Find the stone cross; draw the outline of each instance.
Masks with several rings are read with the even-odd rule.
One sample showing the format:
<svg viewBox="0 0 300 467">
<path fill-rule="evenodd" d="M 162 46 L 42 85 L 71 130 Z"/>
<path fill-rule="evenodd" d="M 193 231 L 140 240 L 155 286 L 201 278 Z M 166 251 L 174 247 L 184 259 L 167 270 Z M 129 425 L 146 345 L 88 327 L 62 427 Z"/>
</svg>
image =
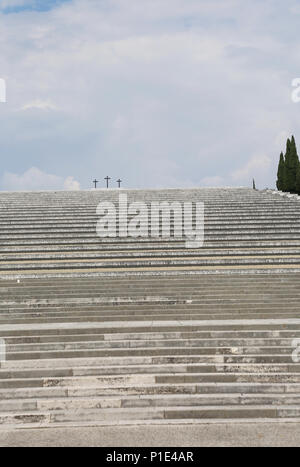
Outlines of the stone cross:
<svg viewBox="0 0 300 467">
<path fill-rule="evenodd" d="M 112 179 L 108 176 L 107 175 L 104 179 L 106 180 L 107 189 L 109 186 L 109 180 Z"/>
<path fill-rule="evenodd" d="M 95 179 L 93 182 L 95 185 L 95 190 L 97 187 L 97 183 L 99 182 Z"/>
<path fill-rule="evenodd" d="M 119 189 L 120 187 L 122 180 L 119 179 L 117 180 L 118 186 Z"/>
</svg>

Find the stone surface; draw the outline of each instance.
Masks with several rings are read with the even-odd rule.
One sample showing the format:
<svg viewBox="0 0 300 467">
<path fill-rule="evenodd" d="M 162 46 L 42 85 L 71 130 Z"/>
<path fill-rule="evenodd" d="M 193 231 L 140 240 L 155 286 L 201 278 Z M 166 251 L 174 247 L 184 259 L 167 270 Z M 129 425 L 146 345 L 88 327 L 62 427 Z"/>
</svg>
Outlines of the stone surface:
<svg viewBox="0 0 300 467">
<path fill-rule="evenodd" d="M 118 447 L 126 447 L 130 446 L 137 447 L 179 447 L 207 447 L 258 447 L 262 446 L 275 447 L 298 447 L 300 443 L 300 423 L 268 423 L 264 422 L 258 423 L 223 423 L 184 425 L 155 425 L 151 426 L 143 425 L 138 426 L 74 427 L 35 429 L 4 431 L 0 431 L 0 446 L 15 447 L 26 446 L 51 447 L 55 446 L 62 447 L 107 447 L 116 446 L 116 439 Z"/>
<path fill-rule="evenodd" d="M 115 438 L 122 445 L 157 445 L 292 445 L 299 442 L 300 363 L 292 359 L 296 339 L 300 339 L 299 285 L 300 277 L 300 205 L 298 197 L 289 197 L 269 190 L 264 192 L 238 188 L 226 189 L 127 191 L 129 201 L 204 201 L 206 215 L 204 247 L 197 250 L 185 249 L 183 240 L 117 238 L 101 241 L 96 235 L 96 206 L 100 200 L 117 201 L 118 190 L 99 190 L 84 192 L 0 193 L 0 337 L 6 340 L 7 361 L 0 363 L 0 445 L 110 445 Z"/>
</svg>

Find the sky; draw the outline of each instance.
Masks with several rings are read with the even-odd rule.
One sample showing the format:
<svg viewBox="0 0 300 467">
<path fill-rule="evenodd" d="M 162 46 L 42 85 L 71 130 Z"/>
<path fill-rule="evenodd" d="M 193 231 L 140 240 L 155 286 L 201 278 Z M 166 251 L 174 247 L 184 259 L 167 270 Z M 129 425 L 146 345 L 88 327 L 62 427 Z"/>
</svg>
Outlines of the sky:
<svg viewBox="0 0 300 467">
<path fill-rule="evenodd" d="M 292 81 L 300 76 L 300 0 L 174 0 L 0 0 L 0 78 L 6 81 L 6 103 L 0 103 L 0 190 L 81 189 L 93 188 L 92 179 L 97 178 L 100 187 L 105 187 L 105 175 L 111 176 L 111 187 L 116 187 L 118 178 L 123 179 L 123 188 L 138 188 L 228 186 L 252 186 L 253 177 L 257 188 L 275 187 L 279 154 L 285 147 L 286 139 L 294 134 L 300 150 L 300 103 L 292 100 Z"/>
</svg>

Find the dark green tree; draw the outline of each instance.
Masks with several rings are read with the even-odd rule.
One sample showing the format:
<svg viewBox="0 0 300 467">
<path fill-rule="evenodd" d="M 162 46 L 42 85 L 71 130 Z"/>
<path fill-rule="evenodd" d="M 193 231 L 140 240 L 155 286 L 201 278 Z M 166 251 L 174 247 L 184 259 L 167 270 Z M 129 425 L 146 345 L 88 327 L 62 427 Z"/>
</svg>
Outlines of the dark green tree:
<svg viewBox="0 0 300 467">
<path fill-rule="evenodd" d="M 277 178 L 276 186 L 277 184 L 277 189 L 281 191 L 284 191 L 284 177 L 285 163 L 283 154 L 281 151 L 279 163 L 278 165 Z"/>
<path fill-rule="evenodd" d="M 283 157 L 283 153 L 280 154 L 280 158 L 278 166 L 277 177 L 277 181 L 276 183 L 277 189 L 286 192 L 295 193 L 299 193 L 299 185 L 300 181 L 298 179 L 300 175 L 298 173 L 300 164 L 298 155 L 294 136 L 292 136 L 291 139 L 287 139 L 285 155 Z"/>
<path fill-rule="evenodd" d="M 289 165 L 290 169 L 289 174 L 289 191 L 292 193 L 296 193 L 296 175 L 299 164 L 299 159 L 295 142 L 294 136 L 291 137 L 290 144 Z"/>
<path fill-rule="evenodd" d="M 299 163 L 297 168 L 296 175 L 296 183 L 295 190 L 298 195 L 300 195 L 300 163 Z"/>
<path fill-rule="evenodd" d="M 284 164 L 283 185 L 283 191 L 288 192 L 290 191 L 293 180 L 292 166 L 291 163 L 291 142 L 289 138 L 287 140 L 286 146 L 286 150 L 284 158 Z"/>
</svg>

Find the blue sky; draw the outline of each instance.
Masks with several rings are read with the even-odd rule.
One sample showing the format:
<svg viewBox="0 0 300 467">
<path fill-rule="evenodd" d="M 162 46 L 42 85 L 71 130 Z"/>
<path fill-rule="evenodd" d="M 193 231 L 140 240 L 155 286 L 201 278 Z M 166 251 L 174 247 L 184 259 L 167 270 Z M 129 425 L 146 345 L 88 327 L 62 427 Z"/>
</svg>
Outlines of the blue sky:
<svg viewBox="0 0 300 467">
<path fill-rule="evenodd" d="M 0 0 L 0 7 L 4 14 L 21 13 L 25 11 L 40 11 L 38 12 L 48 11 L 60 5 L 65 2 L 71 0 L 4 0 L 2 1 Z"/>
<path fill-rule="evenodd" d="M 275 186 L 278 158 L 288 136 L 293 134 L 300 145 L 300 104 L 292 101 L 292 80 L 300 76 L 300 49 L 299 34 L 300 0 L 141 0 L 0 0 L 0 78 L 5 79 L 7 87 L 7 103 L 0 103 L 0 189 L 6 190 L 91 188 L 94 176 L 105 185 L 103 178 L 108 174 L 114 182 L 121 176 L 126 187 L 252 186 L 253 176 L 259 188 Z"/>
</svg>

